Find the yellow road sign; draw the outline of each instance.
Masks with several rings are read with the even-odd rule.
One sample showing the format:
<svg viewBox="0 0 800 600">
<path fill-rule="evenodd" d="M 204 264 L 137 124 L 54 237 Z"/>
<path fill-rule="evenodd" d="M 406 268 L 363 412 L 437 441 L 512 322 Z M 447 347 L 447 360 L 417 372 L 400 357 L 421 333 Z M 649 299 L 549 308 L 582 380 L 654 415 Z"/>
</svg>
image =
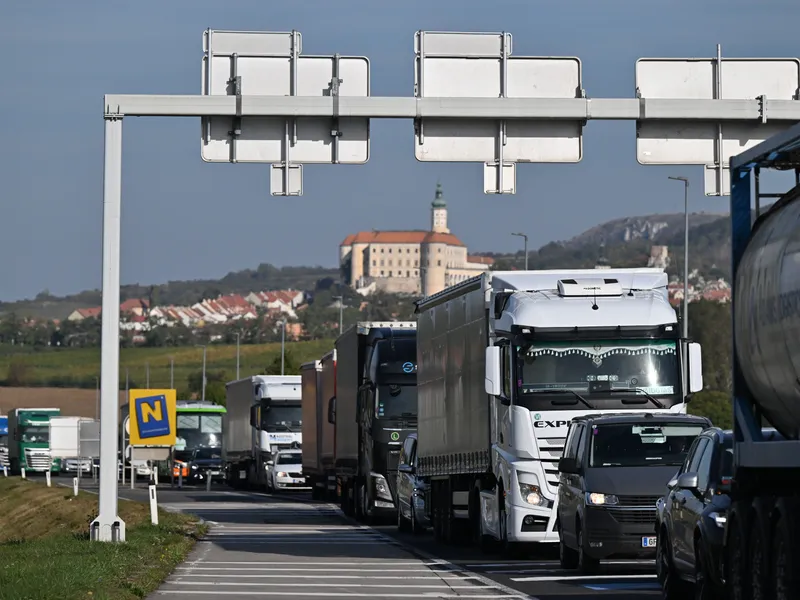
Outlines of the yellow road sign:
<svg viewBox="0 0 800 600">
<path fill-rule="evenodd" d="M 130 427 L 130 445 L 135 446 L 174 446 L 176 438 L 176 389 L 131 389 L 129 393 Z"/>
</svg>

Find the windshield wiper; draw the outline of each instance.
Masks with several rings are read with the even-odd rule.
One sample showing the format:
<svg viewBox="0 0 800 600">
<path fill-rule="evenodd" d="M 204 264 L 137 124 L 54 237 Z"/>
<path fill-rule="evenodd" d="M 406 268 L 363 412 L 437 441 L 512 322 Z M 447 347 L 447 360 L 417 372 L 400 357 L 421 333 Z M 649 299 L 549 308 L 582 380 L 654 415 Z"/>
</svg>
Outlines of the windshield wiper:
<svg viewBox="0 0 800 600">
<path fill-rule="evenodd" d="M 272 427 L 284 427 L 288 432 L 295 433 L 296 431 L 287 425 L 283 423 L 273 423 L 269 425 Z"/>
<path fill-rule="evenodd" d="M 526 395 L 531 394 L 571 394 L 579 401 L 591 410 L 596 408 L 590 403 L 582 396 L 573 390 L 569 389 L 538 389 L 526 392 Z"/>
<path fill-rule="evenodd" d="M 641 388 L 617 388 L 611 389 L 598 390 L 592 393 L 597 394 L 632 393 L 640 394 L 659 408 L 664 409 L 668 408 L 663 403 Z M 626 403 L 624 399 L 622 403 Z"/>
</svg>

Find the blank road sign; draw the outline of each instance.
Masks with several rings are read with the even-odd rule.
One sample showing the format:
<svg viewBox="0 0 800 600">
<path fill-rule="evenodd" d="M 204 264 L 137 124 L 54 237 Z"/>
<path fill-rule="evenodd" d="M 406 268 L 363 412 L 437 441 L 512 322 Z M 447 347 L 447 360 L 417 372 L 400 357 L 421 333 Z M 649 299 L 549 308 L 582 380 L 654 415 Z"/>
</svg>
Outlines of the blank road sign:
<svg viewBox="0 0 800 600">
<path fill-rule="evenodd" d="M 100 423 L 96 420 L 84 421 L 79 424 L 79 457 L 84 458 L 96 458 L 100 456 Z"/>
<path fill-rule="evenodd" d="M 206 55 L 203 59 L 202 90 L 203 95 L 235 95 L 234 77 L 241 77 L 241 95 L 325 97 L 333 95 L 365 97 L 370 95 L 370 67 L 368 58 L 348 56 L 298 56 L 301 45 L 299 32 L 294 34 L 297 48 L 293 48 L 292 33 L 207 31 L 204 36 Z M 240 121 L 239 134 L 236 138 L 236 161 L 247 163 L 276 163 L 286 161 L 287 155 L 292 163 L 328 164 L 335 162 L 346 164 L 363 164 L 369 159 L 369 118 L 339 118 L 337 127 L 331 118 L 242 117 Z M 203 139 L 201 155 L 205 162 L 231 162 L 231 132 L 235 130 L 233 117 L 214 117 L 203 121 Z M 333 130 L 339 131 L 338 144 L 334 143 Z"/>
<path fill-rule="evenodd" d="M 637 159 L 640 164 L 685 164 L 712 165 L 716 163 L 717 123 L 690 121 L 637 122 Z M 716 59 L 676 59 L 642 58 L 636 62 L 636 87 L 640 97 L 648 99 L 715 99 Z M 778 59 L 723 58 L 721 72 L 721 99 L 754 99 L 762 96 L 774 100 L 794 100 L 800 86 L 800 60 L 794 58 Z M 729 122 L 722 125 L 722 158 L 725 165 L 731 157 L 744 151 L 786 129 L 786 123 L 768 122 Z"/>
<path fill-rule="evenodd" d="M 511 34 L 417 32 L 415 39 L 415 76 L 416 98 L 442 97 L 577 98 L 582 96 L 580 59 L 572 57 L 511 57 Z M 422 129 L 416 132 L 415 157 L 421 161 L 474 162 L 493 162 L 498 160 L 499 122 L 494 120 L 422 119 Z M 582 122 L 576 121 L 514 120 L 506 120 L 502 161 L 507 162 L 579 162 L 582 156 Z"/>
</svg>

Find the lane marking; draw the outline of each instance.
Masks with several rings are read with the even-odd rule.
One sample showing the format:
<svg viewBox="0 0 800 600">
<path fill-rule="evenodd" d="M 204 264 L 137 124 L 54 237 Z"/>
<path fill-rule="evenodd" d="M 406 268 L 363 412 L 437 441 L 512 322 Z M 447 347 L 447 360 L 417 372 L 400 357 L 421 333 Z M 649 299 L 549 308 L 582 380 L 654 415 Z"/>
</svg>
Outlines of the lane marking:
<svg viewBox="0 0 800 600">
<path fill-rule="evenodd" d="M 579 580 L 590 581 L 612 579 L 656 579 L 656 574 L 651 575 L 576 575 L 554 576 L 539 576 L 533 577 L 511 578 L 512 581 L 519 582 L 534 582 L 539 581 L 543 582 L 566 581 L 574 581 Z"/>
</svg>

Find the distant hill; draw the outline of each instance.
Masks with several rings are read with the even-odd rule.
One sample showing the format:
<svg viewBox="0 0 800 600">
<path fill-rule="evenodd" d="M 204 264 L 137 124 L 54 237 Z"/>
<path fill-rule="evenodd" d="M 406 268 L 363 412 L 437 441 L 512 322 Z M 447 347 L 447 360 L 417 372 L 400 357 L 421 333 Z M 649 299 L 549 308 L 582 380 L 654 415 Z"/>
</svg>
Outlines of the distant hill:
<svg viewBox="0 0 800 600">
<path fill-rule="evenodd" d="M 559 268 L 589 268 L 595 266 L 602 254 L 612 266 L 621 267 L 646 266 L 652 245 L 668 245 L 671 261 L 667 271 L 674 274 L 682 270 L 684 231 L 684 213 L 662 214 L 616 219 L 594 227 L 566 241 L 551 242 L 530 253 L 529 268 L 536 269 Z M 695 213 L 690 215 L 690 269 L 698 269 L 705 277 L 723 277 L 729 280 L 730 268 L 730 224 L 726 214 Z M 521 268 L 524 264 L 523 251 L 512 254 L 480 253 L 494 258 L 498 269 Z"/>
<path fill-rule="evenodd" d="M 229 273 L 221 279 L 210 280 L 171 281 L 165 284 L 151 286 L 138 284 L 122 285 L 121 290 L 121 301 L 131 298 L 150 298 L 153 305 L 191 305 L 203 299 L 231 293 L 248 293 L 252 291 L 285 289 L 314 290 L 320 280 L 339 278 L 339 269 L 300 266 L 279 268 L 269 264 L 261 264 L 256 268 Z M 101 305 L 101 290 L 91 290 L 64 297 L 57 297 L 44 292 L 32 300 L 0 303 L 0 314 L 16 313 L 21 315 L 45 318 L 64 318 L 76 309 Z"/>
<path fill-rule="evenodd" d="M 602 254 L 612 266 L 623 267 L 646 266 L 652 245 L 669 245 L 671 263 L 667 272 L 674 273 L 682 272 L 684 213 L 620 218 L 598 225 L 566 241 L 552 242 L 530 252 L 529 267 L 534 269 L 555 268 L 587 268 L 595 265 Z M 137 284 L 122 286 L 121 300 L 132 298 L 150 298 L 154 305 L 188 305 L 223 294 L 280 289 L 314 290 L 318 287 L 329 287 L 331 282 L 339 278 L 338 269 L 318 267 L 276 267 L 270 264 L 261 264 L 257 268 L 233 272 L 217 280 L 172 281 L 165 284 L 149 286 Z M 706 277 L 730 277 L 730 225 L 726 214 L 694 213 L 690 215 L 690 269 L 697 269 Z M 52 318 L 64 318 L 75 309 L 101 305 L 101 294 L 98 289 L 60 298 L 44 292 L 32 300 L 0 304 L 0 314 L 15 312 L 19 315 Z M 521 250 L 515 254 L 476 253 L 495 258 L 497 269 L 522 268 L 524 262 Z"/>
</svg>

